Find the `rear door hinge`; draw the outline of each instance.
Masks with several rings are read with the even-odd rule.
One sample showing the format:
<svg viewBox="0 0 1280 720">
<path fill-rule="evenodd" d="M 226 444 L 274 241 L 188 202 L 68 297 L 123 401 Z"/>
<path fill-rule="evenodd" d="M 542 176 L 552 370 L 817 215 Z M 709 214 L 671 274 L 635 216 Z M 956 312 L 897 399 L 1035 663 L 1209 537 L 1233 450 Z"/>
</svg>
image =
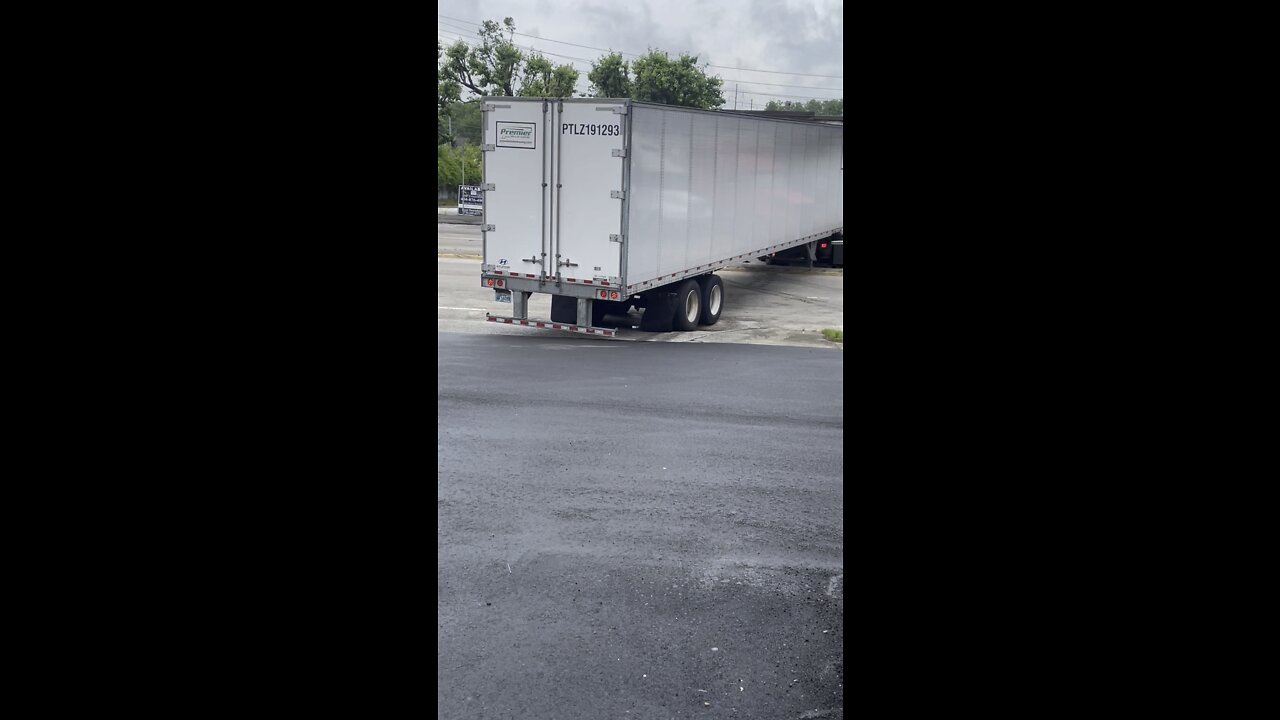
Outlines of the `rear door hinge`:
<svg viewBox="0 0 1280 720">
<path fill-rule="evenodd" d="M 626 149 L 612 149 L 611 156 L 614 157 L 626 157 Z"/>
<path fill-rule="evenodd" d="M 625 199 L 625 191 L 616 190 L 610 192 L 610 197 L 616 199 Z"/>
<path fill-rule="evenodd" d="M 482 231 L 489 232 L 496 231 L 496 226 L 492 224 L 486 224 L 482 226 Z"/>
<path fill-rule="evenodd" d="M 496 191 L 496 187 L 494 183 L 487 183 L 482 185 L 482 190 L 489 191 Z"/>
<path fill-rule="evenodd" d="M 482 152 L 488 152 L 495 151 L 496 148 L 494 144 L 483 144 L 481 147 Z"/>
<path fill-rule="evenodd" d="M 616 242 L 620 243 L 623 241 L 621 234 L 610 234 L 608 239 L 612 242 Z"/>
</svg>

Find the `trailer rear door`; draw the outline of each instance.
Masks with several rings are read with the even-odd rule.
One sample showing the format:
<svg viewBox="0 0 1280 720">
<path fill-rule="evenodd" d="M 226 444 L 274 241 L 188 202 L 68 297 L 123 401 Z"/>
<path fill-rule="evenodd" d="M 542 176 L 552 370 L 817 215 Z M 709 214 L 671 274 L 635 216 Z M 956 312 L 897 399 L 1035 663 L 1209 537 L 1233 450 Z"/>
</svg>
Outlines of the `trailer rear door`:
<svg viewBox="0 0 1280 720">
<path fill-rule="evenodd" d="M 550 212 L 549 174 L 551 153 L 549 138 L 548 104 L 541 99 L 525 101 L 509 98 L 483 99 L 483 165 L 485 181 L 483 264 L 488 268 L 541 277 L 546 273 L 551 253 L 549 244 Z"/>
<path fill-rule="evenodd" d="M 624 183 L 623 175 L 627 116 L 625 104 L 567 101 L 556 101 L 554 126 L 556 163 L 555 257 L 561 278 L 619 283 L 621 278 L 623 197 Z"/>
</svg>

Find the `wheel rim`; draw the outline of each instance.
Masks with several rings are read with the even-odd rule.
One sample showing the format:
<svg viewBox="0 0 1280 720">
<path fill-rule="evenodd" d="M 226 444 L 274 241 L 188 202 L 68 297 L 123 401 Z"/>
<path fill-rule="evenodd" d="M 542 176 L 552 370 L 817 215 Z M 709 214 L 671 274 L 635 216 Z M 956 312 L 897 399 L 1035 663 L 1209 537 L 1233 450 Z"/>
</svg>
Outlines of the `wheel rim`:
<svg viewBox="0 0 1280 720">
<path fill-rule="evenodd" d="M 687 320 L 691 323 L 695 323 L 699 320 L 700 308 L 699 293 L 695 290 L 691 290 L 687 295 L 685 312 Z"/>
<path fill-rule="evenodd" d="M 721 301 L 721 287 L 717 284 L 712 287 L 709 294 L 709 311 L 711 316 L 716 316 L 719 312 Z"/>
</svg>

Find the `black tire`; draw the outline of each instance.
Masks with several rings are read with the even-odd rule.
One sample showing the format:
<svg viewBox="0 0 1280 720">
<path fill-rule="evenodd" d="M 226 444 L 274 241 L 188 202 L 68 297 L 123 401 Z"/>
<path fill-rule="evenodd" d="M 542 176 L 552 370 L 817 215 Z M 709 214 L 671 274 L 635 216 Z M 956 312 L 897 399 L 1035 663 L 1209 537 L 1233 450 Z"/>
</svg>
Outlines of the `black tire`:
<svg viewBox="0 0 1280 720">
<path fill-rule="evenodd" d="M 577 324 L 577 299 L 572 297 L 553 295 L 551 306 L 551 320 L 554 322 L 573 325 Z"/>
<path fill-rule="evenodd" d="M 641 317 L 640 327 L 642 331 L 651 332 L 670 332 L 672 328 L 672 322 L 674 306 L 669 288 L 663 288 L 645 293 L 644 302 L 645 309 Z"/>
<path fill-rule="evenodd" d="M 599 326 L 603 324 L 606 315 L 623 318 L 629 320 L 628 311 L 630 307 L 630 303 L 626 302 L 602 300 L 594 300 L 592 306 L 592 326 Z"/>
<path fill-rule="evenodd" d="M 720 318 L 724 303 L 724 285 L 722 279 L 715 274 L 699 276 L 698 280 L 702 297 L 702 309 L 699 324 L 707 326 L 714 325 Z"/>
<path fill-rule="evenodd" d="M 696 330 L 701 317 L 703 303 L 701 287 L 697 280 L 689 279 L 681 283 L 676 293 L 674 303 L 673 328 L 682 331 Z"/>
</svg>

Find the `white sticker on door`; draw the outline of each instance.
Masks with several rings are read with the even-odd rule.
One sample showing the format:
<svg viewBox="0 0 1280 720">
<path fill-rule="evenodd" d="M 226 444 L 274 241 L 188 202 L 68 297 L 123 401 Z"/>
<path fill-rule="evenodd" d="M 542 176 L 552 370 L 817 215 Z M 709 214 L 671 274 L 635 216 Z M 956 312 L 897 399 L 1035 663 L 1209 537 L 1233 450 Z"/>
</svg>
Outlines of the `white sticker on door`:
<svg viewBox="0 0 1280 720">
<path fill-rule="evenodd" d="M 497 131 L 497 139 L 496 146 L 532 149 L 536 149 L 536 127 L 534 123 L 528 123 L 496 121 Z"/>
</svg>

